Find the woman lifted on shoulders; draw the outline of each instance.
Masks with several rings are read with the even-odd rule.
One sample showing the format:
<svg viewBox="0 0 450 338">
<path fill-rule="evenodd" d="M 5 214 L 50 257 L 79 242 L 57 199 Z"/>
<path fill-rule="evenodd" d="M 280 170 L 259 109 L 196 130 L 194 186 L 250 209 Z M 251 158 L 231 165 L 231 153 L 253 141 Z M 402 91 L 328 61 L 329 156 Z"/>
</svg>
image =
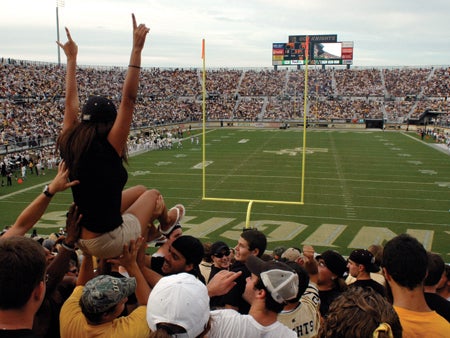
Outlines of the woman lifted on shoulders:
<svg viewBox="0 0 450 338">
<path fill-rule="evenodd" d="M 122 253 L 123 245 L 142 235 L 146 238 L 150 226 L 157 218 L 160 224 L 160 232 L 167 233 L 178 223 L 185 213 L 184 206 L 178 205 L 168 211 L 159 190 L 149 189 L 140 185 L 123 190 L 128 178 L 128 174 L 123 164 L 127 159 L 127 141 L 138 91 L 141 60 L 141 55 L 149 29 L 145 24 L 137 25 L 134 14 L 132 14 L 133 42 L 129 65 L 123 86 L 121 100 L 118 111 L 110 99 L 100 96 L 91 96 L 84 105 L 81 111 L 81 120 L 78 116 L 80 111 L 76 74 L 78 48 L 66 27 L 68 41 L 64 44 L 57 42 L 64 51 L 67 58 L 66 83 L 66 100 L 62 132 L 58 139 L 58 146 L 69 171 L 70 180 L 77 180 L 81 183 L 72 187 L 73 198 L 82 216 L 80 224 L 82 228 L 79 247 L 92 255 L 102 258 L 116 257 Z"/>
</svg>

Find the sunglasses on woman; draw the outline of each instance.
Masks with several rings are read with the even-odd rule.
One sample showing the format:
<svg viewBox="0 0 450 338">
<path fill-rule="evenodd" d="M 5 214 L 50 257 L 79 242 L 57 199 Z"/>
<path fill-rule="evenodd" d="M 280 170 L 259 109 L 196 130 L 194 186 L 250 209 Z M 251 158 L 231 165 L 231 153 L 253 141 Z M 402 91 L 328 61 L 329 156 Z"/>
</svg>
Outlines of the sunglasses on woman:
<svg viewBox="0 0 450 338">
<path fill-rule="evenodd" d="M 222 252 L 213 254 L 216 258 L 220 258 L 219 259 L 224 257 L 225 256 L 229 256 L 230 254 L 230 250 L 229 250 Z"/>
</svg>

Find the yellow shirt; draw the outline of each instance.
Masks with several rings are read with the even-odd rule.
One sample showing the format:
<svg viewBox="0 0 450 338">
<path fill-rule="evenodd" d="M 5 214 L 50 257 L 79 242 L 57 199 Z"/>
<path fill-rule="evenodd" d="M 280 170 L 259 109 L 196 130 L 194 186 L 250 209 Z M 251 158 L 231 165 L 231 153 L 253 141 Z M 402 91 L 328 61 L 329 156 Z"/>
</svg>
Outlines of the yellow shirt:
<svg viewBox="0 0 450 338">
<path fill-rule="evenodd" d="M 397 306 L 393 306 L 398 315 L 403 329 L 403 338 L 421 338 L 425 337 L 442 338 L 450 338 L 450 323 L 434 311 L 428 312 L 418 312 L 409 310 Z"/>
<path fill-rule="evenodd" d="M 111 322 L 98 325 L 92 325 L 88 324 L 86 319 L 81 310 L 79 303 L 83 290 L 83 286 L 78 286 L 64 304 L 60 313 L 60 330 L 61 338 L 71 338 L 75 337 L 80 338 L 98 337 L 119 338 L 127 337 L 128 338 L 147 338 L 151 332 L 146 321 L 146 306 L 140 306 L 127 316 L 117 318 Z"/>
</svg>

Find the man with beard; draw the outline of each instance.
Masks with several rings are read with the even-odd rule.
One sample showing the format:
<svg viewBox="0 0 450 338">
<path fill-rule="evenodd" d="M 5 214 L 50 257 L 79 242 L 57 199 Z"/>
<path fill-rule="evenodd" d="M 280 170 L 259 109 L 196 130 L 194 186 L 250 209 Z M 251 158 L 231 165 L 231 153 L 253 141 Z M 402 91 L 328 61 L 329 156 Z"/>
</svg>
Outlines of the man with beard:
<svg viewBox="0 0 450 338">
<path fill-rule="evenodd" d="M 154 287 L 161 277 L 182 272 L 186 272 L 193 275 L 204 283 L 205 283 L 204 279 L 199 270 L 199 266 L 204 254 L 204 249 L 202 243 L 195 237 L 187 235 L 182 235 L 175 240 L 168 248 L 168 253 L 164 257 L 164 261 L 161 268 L 161 274 L 147 267 L 143 267 L 143 273 L 151 287 Z"/>
</svg>

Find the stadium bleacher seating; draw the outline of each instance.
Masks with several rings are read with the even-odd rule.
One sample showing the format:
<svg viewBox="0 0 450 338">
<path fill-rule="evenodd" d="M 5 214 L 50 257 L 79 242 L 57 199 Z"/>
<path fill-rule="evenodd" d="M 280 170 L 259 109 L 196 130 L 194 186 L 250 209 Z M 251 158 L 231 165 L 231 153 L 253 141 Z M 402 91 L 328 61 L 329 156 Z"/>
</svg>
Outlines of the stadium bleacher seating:
<svg viewBox="0 0 450 338">
<path fill-rule="evenodd" d="M 425 111 L 435 112 L 434 125 L 450 126 L 450 68 L 424 68 L 398 68 L 310 69 L 308 73 L 308 95 L 307 114 L 309 121 L 325 121 L 353 123 L 367 119 L 383 120 L 387 123 L 405 123 L 411 119 L 418 119 Z M 9 150 L 54 143 L 60 129 L 64 104 L 64 77 L 65 69 L 54 64 L 14 60 L 1 58 L 0 119 L 2 127 L 0 137 L 0 147 L 9 146 Z M 208 120 L 227 121 L 293 121 L 303 119 L 304 95 L 304 70 L 286 69 L 222 69 L 206 70 L 207 116 Z M 202 75 L 200 69 L 173 69 L 143 68 L 138 101 L 132 125 L 133 129 L 147 128 L 162 125 L 202 120 Z M 111 93 L 119 93 L 126 69 L 118 67 L 79 67 L 80 96 L 82 100 L 93 94 L 106 96 L 118 103 L 121 98 L 115 94 L 111 98 Z"/>
</svg>

